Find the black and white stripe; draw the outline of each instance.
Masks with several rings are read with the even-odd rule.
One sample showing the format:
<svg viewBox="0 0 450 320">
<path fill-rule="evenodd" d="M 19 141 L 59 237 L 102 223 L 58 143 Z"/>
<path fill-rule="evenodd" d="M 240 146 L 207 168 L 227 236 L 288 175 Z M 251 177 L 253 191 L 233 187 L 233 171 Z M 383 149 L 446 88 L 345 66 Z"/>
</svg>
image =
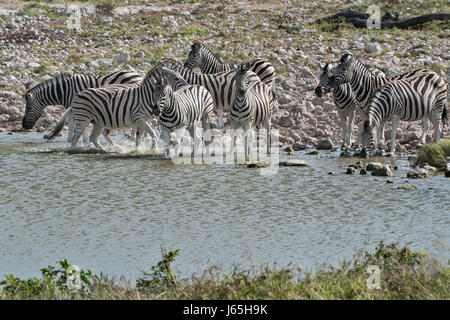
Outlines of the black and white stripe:
<svg viewBox="0 0 450 320">
<path fill-rule="evenodd" d="M 353 123 L 354 115 L 358 105 L 355 94 L 348 83 L 343 84 L 333 88 L 330 87 L 329 82 L 332 75 L 330 64 L 322 66 L 319 62 L 319 66 L 321 73 L 319 77 L 319 83 L 315 90 L 315 94 L 320 97 L 329 93 L 332 92 L 333 96 L 333 100 L 338 112 L 339 118 L 339 124 L 343 133 L 342 140 L 343 138 L 342 148 L 350 147 L 351 143 L 351 136 L 353 128 Z M 373 74 L 380 75 L 384 75 L 383 71 L 374 68 L 369 69 Z"/>
<path fill-rule="evenodd" d="M 191 70 L 196 67 L 200 68 L 201 73 L 206 74 L 211 74 L 238 69 L 233 65 L 224 64 L 220 58 L 206 47 L 203 43 L 198 42 L 193 44 L 184 65 L 187 68 Z M 258 58 L 245 63 L 249 65 L 249 70 L 255 72 L 263 83 L 269 86 L 273 90 L 273 94 L 275 94 L 275 70 L 272 64 L 267 59 Z"/>
<path fill-rule="evenodd" d="M 176 138 L 173 144 L 175 154 L 177 154 L 179 145 L 185 131 L 188 130 L 194 142 L 194 150 L 198 150 L 199 146 L 203 139 L 199 131 L 199 124 L 201 123 L 204 132 L 209 129 L 209 118 L 213 111 L 214 103 L 211 95 L 207 89 L 199 85 L 193 85 L 183 86 L 177 90 L 170 85 L 168 80 L 171 77 L 176 77 L 177 73 L 171 70 L 163 68 L 163 75 L 157 80 L 157 85 L 153 93 L 155 104 L 159 109 L 153 112 L 157 115 L 160 111 L 159 121 L 161 128 L 161 136 L 165 142 L 167 147 L 166 152 L 169 155 L 172 145 L 170 137 L 172 131 L 176 131 Z M 205 141 L 207 147 L 212 141 Z"/>
<path fill-rule="evenodd" d="M 66 110 L 63 115 L 61 121 L 56 126 L 59 130 L 54 129 L 48 137 L 50 139 L 56 136 L 63 127 L 66 120 L 70 114 L 70 106 L 75 96 L 80 92 L 87 88 L 95 88 L 110 84 L 133 84 L 140 83 L 143 78 L 139 73 L 128 71 L 120 71 L 101 76 L 77 74 L 62 74 L 41 83 L 32 88 L 25 93 L 26 106 L 24 116 L 22 122 L 23 129 L 31 129 L 42 114 L 44 109 L 49 105 L 62 105 Z M 69 138 L 73 135 L 69 132 Z"/>
<path fill-rule="evenodd" d="M 270 144 L 271 114 L 273 107 L 273 97 L 271 89 L 261 81 L 255 82 L 250 80 L 252 74 L 249 70 L 249 65 L 241 65 L 236 76 L 236 95 L 230 111 L 232 124 L 234 132 L 233 149 L 236 144 L 236 130 L 240 128 L 244 128 L 244 147 L 246 160 L 248 159 L 252 138 L 252 127 L 258 128 L 263 124 L 267 134 L 267 153 L 270 153 Z"/>
<path fill-rule="evenodd" d="M 143 130 L 148 132 L 153 137 L 153 147 L 155 147 L 157 137 L 155 132 L 150 126 L 146 120 L 152 116 L 154 107 L 153 93 L 158 77 L 162 74 L 158 64 L 149 71 L 144 79 L 141 83 L 132 85 L 109 85 L 98 88 L 90 88 L 81 92 L 74 98 L 71 106 L 73 114 L 74 124 L 74 134 L 71 141 L 72 147 L 76 146 L 81 134 L 92 121 L 94 126 L 89 140 L 98 148 L 103 150 L 103 147 L 99 144 L 98 139 L 100 133 L 103 128 L 115 129 L 132 127 L 139 128 L 138 132 Z M 182 82 L 173 84 L 176 88 L 184 86 L 187 83 L 181 78 Z M 137 133 L 136 144 L 138 147 L 141 137 Z"/>
<path fill-rule="evenodd" d="M 363 150 L 362 155 L 372 154 L 376 152 L 376 147 L 373 135 L 383 121 L 392 120 L 393 126 L 392 131 L 390 152 L 395 152 L 395 140 L 398 123 L 400 120 L 405 121 L 416 121 L 424 118 L 428 118 L 434 127 L 436 143 L 440 141 L 440 123 L 441 117 L 444 123 L 447 117 L 447 112 L 446 108 L 448 87 L 444 80 L 437 74 L 433 72 L 428 72 L 412 78 L 391 81 L 381 87 L 374 95 L 370 102 L 367 112 L 364 124 L 363 141 Z"/>
<path fill-rule="evenodd" d="M 213 99 L 215 109 L 219 118 L 218 125 L 219 128 L 223 127 L 223 110 L 230 110 L 231 106 L 235 99 L 236 77 L 238 70 L 227 71 L 214 74 L 202 74 L 194 72 L 172 59 L 165 59 L 161 61 L 164 66 L 179 73 L 190 85 L 200 85 L 206 88 L 210 93 Z M 249 82 L 260 82 L 259 77 L 253 72 L 249 72 Z"/>
<path fill-rule="evenodd" d="M 359 104 L 360 110 L 360 115 L 356 147 L 360 139 L 362 134 L 365 115 L 369 101 L 377 90 L 382 86 L 390 81 L 410 78 L 422 74 L 428 74 L 430 71 L 426 69 L 419 69 L 388 77 L 384 75 L 374 74 L 360 61 L 356 57 L 351 54 L 345 54 L 341 57 L 339 66 L 332 69 L 332 75 L 329 83 L 331 87 L 336 87 L 345 83 L 349 83 Z M 377 136 L 378 143 L 379 145 L 383 135 L 384 123 L 379 127 L 380 131 Z M 424 123 L 424 131 L 420 139 L 423 143 L 426 136 L 426 129 L 428 126 L 427 120 Z"/>
</svg>

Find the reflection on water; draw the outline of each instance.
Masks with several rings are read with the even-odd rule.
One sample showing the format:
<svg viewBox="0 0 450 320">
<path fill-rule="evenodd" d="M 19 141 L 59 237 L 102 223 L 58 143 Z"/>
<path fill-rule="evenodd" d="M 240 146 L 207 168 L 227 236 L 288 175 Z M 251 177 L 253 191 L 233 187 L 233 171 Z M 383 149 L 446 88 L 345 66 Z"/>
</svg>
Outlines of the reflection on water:
<svg viewBox="0 0 450 320">
<path fill-rule="evenodd" d="M 336 263 L 344 257 L 349 257 L 360 248 L 372 249 L 379 240 L 398 241 L 448 259 L 449 221 L 450 180 L 441 175 L 422 180 L 408 180 L 405 175 L 409 165 L 406 159 L 383 159 L 399 166 L 391 184 L 386 184 L 386 178 L 344 174 L 346 166 L 356 159 L 338 159 L 338 153 L 321 152 L 317 157 L 299 153 L 295 157 L 308 161 L 309 167 L 281 167 L 275 176 L 260 176 L 252 169 L 236 165 L 175 165 L 167 160 L 155 160 L 152 154 L 68 154 L 60 151 L 68 145 L 62 137 L 51 143 L 43 142 L 41 134 L 32 133 L 9 136 L 1 133 L 0 140 L 0 277 L 10 272 L 22 278 L 37 275 L 40 268 L 64 258 L 80 267 L 133 278 L 160 260 L 162 245 L 168 250 L 181 249 L 174 266 L 182 277 L 199 272 L 215 263 L 228 271 L 234 263 L 244 267 L 277 261 L 278 266 L 301 266 L 310 269 L 324 262 Z M 397 190 L 398 185 L 417 185 L 419 190 Z M 337 175 L 327 175 L 332 170 Z"/>
</svg>

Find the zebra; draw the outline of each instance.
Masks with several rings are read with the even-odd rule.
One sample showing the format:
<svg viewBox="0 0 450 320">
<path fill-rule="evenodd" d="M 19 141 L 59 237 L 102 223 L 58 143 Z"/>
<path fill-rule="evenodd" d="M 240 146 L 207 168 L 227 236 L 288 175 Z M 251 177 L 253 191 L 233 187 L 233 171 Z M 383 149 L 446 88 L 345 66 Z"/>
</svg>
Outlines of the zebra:
<svg viewBox="0 0 450 320">
<path fill-rule="evenodd" d="M 390 81 L 409 78 L 422 74 L 428 74 L 430 71 L 426 69 L 417 69 L 412 71 L 389 77 L 383 75 L 371 73 L 367 67 L 354 56 L 349 53 L 345 53 L 340 60 L 340 64 L 331 70 L 332 74 L 329 83 L 330 87 L 334 88 L 345 83 L 349 83 L 360 106 L 360 113 L 357 140 L 354 146 L 355 149 L 360 142 L 362 133 L 365 116 L 369 101 L 375 92 L 383 85 Z M 420 140 L 422 144 L 425 143 L 425 140 L 428 127 L 428 121 L 424 121 L 424 130 Z M 384 123 L 382 123 L 379 128 L 380 131 L 377 134 L 377 142 L 379 146 L 384 130 Z"/>
<path fill-rule="evenodd" d="M 223 109 L 229 110 L 234 100 L 235 94 L 235 81 L 238 70 L 233 70 L 212 74 L 202 74 L 194 72 L 173 59 L 166 58 L 161 61 L 164 67 L 176 71 L 191 85 L 200 85 L 206 88 L 210 93 L 213 99 L 214 104 L 214 108 L 218 116 L 218 127 L 221 128 L 224 126 L 223 115 Z M 254 82 L 260 82 L 260 79 L 256 73 L 252 72 L 249 76 L 249 81 Z"/>
<path fill-rule="evenodd" d="M 100 87 L 109 84 L 136 84 L 141 82 L 143 78 L 139 73 L 128 71 L 118 71 L 102 76 L 63 73 L 39 84 L 28 90 L 25 94 L 26 107 L 24 116 L 22 122 L 22 127 L 27 130 L 32 128 L 41 116 L 46 106 L 51 105 L 62 105 L 66 110 L 54 130 L 48 135 L 44 136 L 44 138 L 51 140 L 62 130 L 65 122 L 72 112 L 70 106 L 75 96 L 84 89 Z M 68 139 L 70 139 L 73 133 L 73 126 L 69 124 L 69 132 Z M 109 137 L 109 133 L 105 133 L 105 137 L 111 145 L 112 143 Z"/>
<path fill-rule="evenodd" d="M 436 142 L 440 142 L 440 119 L 445 124 L 448 116 L 446 107 L 448 86 L 444 80 L 439 75 L 434 72 L 428 72 L 415 77 L 398 80 L 394 80 L 383 85 L 374 95 L 370 102 L 364 123 L 364 130 L 362 136 L 363 146 L 361 156 L 373 155 L 376 151 L 373 134 L 384 120 L 392 120 L 393 126 L 391 136 L 391 141 L 390 152 L 395 153 L 395 140 L 398 123 L 400 120 L 405 121 L 415 121 L 427 117 L 433 125 L 434 129 L 434 137 Z"/>
<path fill-rule="evenodd" d="M 213 74 L 238 69 L 239 67 L 234 64 L 224 64 L 220 58 L 206 47 L 203 43 L 197 42 L 192 45 L 184 66 L 192 71 L 196 67 L 200 67 L 200 72 L 204 74 Z M 276 97 L 275 82 L 275 70 L 272 64 L 268 60 L 261 58 L 256 58 L 256 59 L 249 61 L 250 70 L 256 73 L 262 82 L 269 86 L 273 92 L 273 96 Z"/>
<path fill-rule="evenodd" d="M 162 73 L 160 64 L 156 64 L 148 73 L 139 85 L 109 85 L 98 88 L 92 88 L 86 89 L 81 92 L 74 98 L 71 106 L 73 114 L 74 124 L 74 133 L 71 140 L 71 147 L 75 147 L 82 133 L 88 125 L 92 122 L 94 126 L 90 136 L 90 140 L 99 150 L 105 150 L 98 142 L 99 134 L 104 127 L 112 129 L 130 127 L 137 128 L 136 141 L 136 147 L 138 147 L 142 136 L 140 131 L 145 131 L 149 133 L 152 138 L 152 143 L 153 149 L 156 149 L 157 134 L 150 126 L 146 120 L 153 115 L 154 103 L 152 94 L 156 84 L 156 80 Z M 181 78 L 180 81 L 172 84 L 176 88 L 185 86 L 186 82 Z"/>
<path fill-rule="evenodd" d="M 329 63 L 322 65 L 319 61 L 319 66 L 321 73 L 319 77 L 319 83 L 315 90 L 316 96 L 321 97 L 332 91 L 334 103 L 338 111 L 338 114 L 340 119 L 339 124 L 341 128 L 343 136 L 343 142 L 341 146 L 342 149 L 347 149 L 351 144 L 351 136 L 353 128 L 353 123 L 354 115 L 358 105 L 355 94 L 352 90 L 351 86 L 347 83 L 338 86 L 334 88 L 329 87 L 329 82 L 331 76 L 332 76 L 330 64 Z M 382 71 L 371 67 L 370 71 L 377 75 L 385 75 Z"/>
<path fill-rule="evenodd" d="M 257 82 L 251 81 L 250 65 L 248 64 L 241 64 L 240 68 L 237 72 L 235 83 L 236 91 L 235 98 L 230 111 L 231 117 L 231 121 L 234 133 L 233 137 L 232 154 L 234 153 L 234 148 L 236 144 L 236 130 L 240 128 L 244 129 L 244 141 L 245 159 L 247 160 L 250 153 L 250 147 L 252 131 L 253 126 L 258 128 L 264 123 L 267 136 L 267 154 L 269 154 L 271 144 L 270 140 L 271 118 L 271 114 L 273 107 L 273 102 L 274 98 L 270 87 L 259 81 Z"/>
<path fill-rule="evenodd" d="M 185 131 L 188 130 L 194 142 L 194 152 L 199 149 L 199 144 L 202 140 L 199 130 L 198 124 L 201 123 L 205 134 L 209 128 L 209 119 L 214 107 L 213 99 L 209 91 L 201 85 L 185 85 L 177 90 L 170 85 L 168 80 L 171 77 L 176 78 L 179 74 L 163 67 L 162 75 L 158 79 L 153 93 L 153 97 L 155 110 L 153 112 L 155 115 L 159 114 L 159 123 L 161 127 L 161 136 L 166 145 L 166 154 L 169 158 L 173 157 L 172 150 L 177 154 L 180 143 Z M 173 150 L 171 147 L 171 132 L 176 131 L 177 136 L 173 144 Z M 205 141 L 206 148 L 213 141 Z"/>
</svg>

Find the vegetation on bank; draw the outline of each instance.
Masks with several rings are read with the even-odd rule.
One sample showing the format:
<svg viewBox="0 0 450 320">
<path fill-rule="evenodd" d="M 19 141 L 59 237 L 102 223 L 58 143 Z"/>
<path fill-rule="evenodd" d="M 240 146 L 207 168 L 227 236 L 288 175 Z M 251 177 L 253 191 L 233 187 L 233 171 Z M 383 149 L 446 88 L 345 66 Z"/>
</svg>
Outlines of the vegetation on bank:
<svg viewBox="0 0 450 320">
<path fill-rule="evenodd" d="M 442 139 L 439 143 L 425 144 L 422 149 L 418 152 L 417 156 L 416 165 L 420 165 L 426 163 L 432 166 L 439 168 L 445 167 L 448 161 L 445 159 L 450 156 L 450 139 Z"/>
<path fill-rule="evenodd" d="M 41 269 L 42 277 L 23 280 L 11 275 L 6 276 L 2 283 L 1 299 L 450 299 L 450 268 L 427 258 L 424 253 L 411 251 L 408 247 L 400 247 L 397 243 L 387 244 L 380 242 L 373 252 L 358 252 L 351 261 L 345 261 L 338 267 L 324 267 L 312 274 L 298 270 L 263 267 L 259 270 L 251 270 L 241 271 L 236 269 L 227 274 L 220 273 L 215 266 L 207 270 L 200 277 L 194 276 L 190 279 L 178 279 L 170 267 L 179 251 L 163 252 L 162 260 L 147 273 L 138 278 L 135 287 L 123 281 L 118 282 L 103 275 L 93 275 L 91 271 L 80 270 L 79 290 L 71 289 L 67 284 L 69 265 L 66 260 L 60 261 L 58 267 L 51 266 Z M 372 277 L 367 270 L 371 265 L 380 268 L 380 289 L 368 288 L 367 278 Z"/>
</svg>

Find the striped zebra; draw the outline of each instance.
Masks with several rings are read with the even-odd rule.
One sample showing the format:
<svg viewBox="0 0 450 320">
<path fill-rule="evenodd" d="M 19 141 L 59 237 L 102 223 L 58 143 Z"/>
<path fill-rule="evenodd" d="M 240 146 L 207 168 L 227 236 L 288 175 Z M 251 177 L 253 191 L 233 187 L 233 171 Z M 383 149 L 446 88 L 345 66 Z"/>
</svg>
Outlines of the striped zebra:
<svg viewBox="0 0 450 320">
<path fill-rule="evenodd" d="M 447 117 L 447 112 L 446 108 L 448 87 L 445 81 L 437 74 L 433 72 L 429 72 L 410 78 L 391 81 L 381 87 L 374 95 L 370 102 L 364 123 L 362 156 L 372 155 L 377 152 L 374 140 L 373 134 L 384 120 L 392 120 L 393 125 L 391 137 L 392 138 L 390 150 L 391 154 L 395 152 L 395 138 L 399 121 L 416 121 L 427 117 L 433 125 L 434 129 L 434 137 L 436 142 L 440 142 L 440 119 L 445 124 Z"/>
<path fill-rule="evenodd" d="M 156 133 L 150 126 L 147 121 L 153 114 L 154 105 L 153 94 L 157 79 L 162 73 L 159 63 L 147 73 L 143 81 L 138 85 L 109 85 L 98 88 L 90 88 L 81 92 L 74 98 L 71 106 L 72 108 L 74 123 L 74 134 L 71 141 L 71 146 L 75 147 L 82 133 L 88 125 L 92 122 L 94 126 L 90 136 L 90 140 L 98 149 L 105 150 L 98 142 L 99 134 L 104 127 L 111 129 L 125 128 L 130 127 L 137 129 L 136 140 L 136 146 L 138 147 L 142 136 L 140 131 L 146 131 L 152 136 L 153 148 L 156 148 L 156 143 L 157 137 Z M 176 88 L 185 86 L 186 82 L 181 79 L 180 83 L 171 83 Z"/>
<path fill-rule="evenodd" d="M 161 61 L 164 67 L 176 71 L 191 85 L 200 85 L 206 88 L 210 93 L 213 99 L 214 104 L 214 108 L 218 116 L 218 127 L 222 128 L 224 124 L 223 119 L 223 110 L 230 110 L 235 98 L 235 88 L 236 76 L 239 70 L 234 70 L 211 74 L 202 74 L 194 72 L 173 59 L 166 58 Z M 257 74 L 249 71 L 250 72 L 249 81 L 254 82 L 261 82 Z"/>
<path fill-rule="evenodd" d="M 75 74 L 71 75 L 66 73 L 59 75 L 41 83 L 30 89 L 25 94 L 26 106 L 24 115 L 21 126 L 25 129 L 31 129 L 42 114 L 44 109 L 49 105 L 62 105 L 66 110 L 57 125 L 58 130 L 55 129 L 48 135 L 44 137 L 52 140 L 62 129 L 66 120 L 71 115 L 71 110 L 70 106 L 74 98 L 78 93 L 87 88 L 95 88 L 110 84 L 133 84 L 140 83 L 143 78 L 139 73 L 128 71 L 119 71 L 102 76 Z M 69 131 L 68 140 L 73 136 L 73 125 L 69 125 Z M 107 133 L 105 136 L 110 144 L 112 142 Z"/>
<path fill-rule="evenodd" d="M 354 115 L 358 105 L 355 94 L 348 83 L 340 85 L 334 88 L 330 88 L 329 82 L 332 75 L 330 64 L 323 65 L 319 63 L 320 72 L 319 83 L 315 89 L 315 93 L 319 98 L 331 92 L 333 93 L 333 97 L 334 103 L 338 111 L 339 119 L 339 124 L 341 128 L 343 136 L 343 142 L 341 148 L 345 149 L 351 145 L 351 136 L 353 128 L 353 123 Z M 379 75 L 383 75 L 385 74 L 381 71 L 372 67 L 370 70 L 373 74 Z"/>
<path fill-rule="evenodd" d="M 244 129 L 244 140 L 245 160 L 249 157 L 252 138 L 252 127 L 258 128 L 264 124 L 267 136 L 267 154 L 269 154 L 271 144 L 270 140 L 271 118 L 271 114 L 273 107 L 273 97 L 271 89 L 261 81 L 255 82 L 251 80 L 250 64 L 242 64 L 236 75 L 236 95 L 230 111 L 231 115 L 231 120 L 234 133 L 232 149 L 232 154 L 234 154 L 234 148 L 236 145 L 236 130 L 240 128 Z"/>
<path fill-rule="evenodd" d="M 157 81 L 156 87 L 153 92 L 153 97 L 155 109 L 153 113 L 159 116 L 159 121 L 161 128 L 161 136 L 166 145 L 166 156 L 173 157 L 172 151 L 177 155 L 180 142 L 186 130 L 188 130 L 194 142 L 194 151 L 199 149 L 199 144 L 202 140 L 198 125 L 200 122 L 205 133 L 209 128 L 209 118 L 213 110 L 214 105 L 212 97 L 208 90 L 199 85 L 193 85 L 183 86 L 177 90 L 170 85 L 168 79 L 180 76 L 176 72 L 162 67 L 163 73 Z M 173 148 L 172 150 L 171 132 L 176 131 L 176 137 L 173 143 Z M 206 148 L 212 141 L 205 141 Z"/>
<path fill-rule="evenodd" d="M 357 142 L 354 146 L 355 149 L 358 145 L 362 134 L 365 116 L 369 101 L 375 92 L 383 85 L 390 81 L 395 80 L 411 78 L 421 74 L 428 74 L 430 71 L 426 69 L 417 69 L 412 71 L 389 77 L 382 75 L 378 75 L 371 73 L 367 67 L 355 57 L 351 54 L 345 54 L 341 57 L 339 65 L 332 69 L 332 75 L 330 78 L 329 85 L 334 88 L 345 83 L 349 83 L 355 95 L 360 107 L 360 112 Z M 424 120 L 424 130 L 420 140 L 422 144 L 425 142 L 426 135 L 428 127 L 428 121 Z M 379 146 L 383 135 L 384 122 L 379 127 L 380 131 L 377 135 L 377 141 Z"/>
<path fill-rule="evenodd" d="M 225 64 L 222 61 L 217 55 L 212 52 L 201 42 L 197 42 L 192 45 L 184 66 L 192 71 L 196 67 L 200 68 L 201 73 L 206 74 L 213 74 L 238 69 L 238 66 Z M 251 68 L 248 70 L 255 72 L 263 83 L 267 85 L 272 89 L 274 98 L 276 96 L 275 85 L 275 70 L 272 64 L 267 59 L 258 58 L 247 62 Z"/>
</svg>

